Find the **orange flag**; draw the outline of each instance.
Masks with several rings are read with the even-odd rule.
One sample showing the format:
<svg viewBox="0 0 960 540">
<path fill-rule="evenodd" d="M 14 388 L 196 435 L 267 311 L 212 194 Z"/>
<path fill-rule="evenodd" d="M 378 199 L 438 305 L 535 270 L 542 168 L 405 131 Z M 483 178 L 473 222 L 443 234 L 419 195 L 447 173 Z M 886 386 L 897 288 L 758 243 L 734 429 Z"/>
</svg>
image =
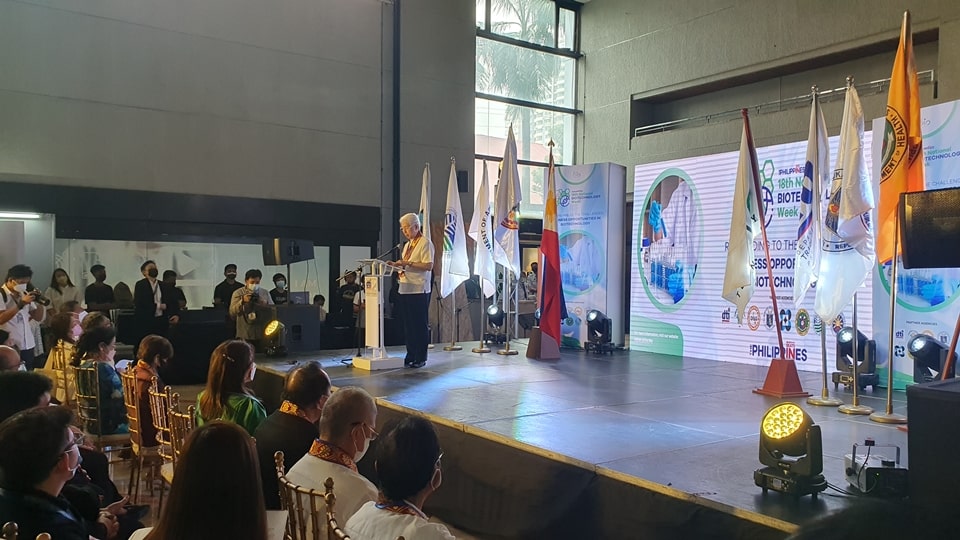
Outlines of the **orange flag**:
<svg viewBox="0 0 960 540">
<path fill-rule="evenodd" d="M 922 143 L 919 86 L 913 50 L 909 12 L 904 12 L 900 41 L 891 76 L 881 157 L 881 173 L 878 212 L 878 232 L 876 246 L 878 263 L 883 264 L 900 254 L 899 243 L 894 252 L 894 243 L 899 195 L 904 192 L 922 191 L 924 187 L 924 162 L 922 152 Z"/>
</svg>

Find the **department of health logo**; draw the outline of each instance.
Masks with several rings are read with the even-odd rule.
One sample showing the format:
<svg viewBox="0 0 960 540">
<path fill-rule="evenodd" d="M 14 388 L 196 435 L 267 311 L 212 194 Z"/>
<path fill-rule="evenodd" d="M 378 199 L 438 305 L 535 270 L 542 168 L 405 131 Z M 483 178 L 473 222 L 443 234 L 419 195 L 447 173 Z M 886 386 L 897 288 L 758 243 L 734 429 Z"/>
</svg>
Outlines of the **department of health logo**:
<svg viewBox="0 0 960 540">
<path fill-rule="evenodd" d="M 806 309 L 801 308 L 796 315 L 796 328 L 797 334 L 801 336 L 805 336 L 809 332 L 811 323 L 810 315 Z"/>
<path fill-rule="evenodd" d="M 563 189 L 557 190 L 557 202 L 559 206 L 563 207 L 567 207 L 571 203 L 570 190 L 565 188 Z"/>
<path fill-rule="evenodd" d="M 897 110 L 888 106 L 886 110 L 886 114 L 881 156 L 882 171 L 881 176 L 881 183 L 890 177 L 900 164 L 907 151 L 907 131 L 904 120 Z"/>
<path fill-rule="evenodd" d="M 845 320 L 843 315 L 841 312 L 832 322 L 832 326 L 834 333 L 838 333 L 844 328 L 844 324 Z"/>
<path fill-rule="evenodd" d="M 747 317 L 748 325 L 751 331 L 755 331 L 759 329 L 761 322 L 761 314 L 759 308 L 756 306 L 751 305 L 747 312 Z"/>
</svg>

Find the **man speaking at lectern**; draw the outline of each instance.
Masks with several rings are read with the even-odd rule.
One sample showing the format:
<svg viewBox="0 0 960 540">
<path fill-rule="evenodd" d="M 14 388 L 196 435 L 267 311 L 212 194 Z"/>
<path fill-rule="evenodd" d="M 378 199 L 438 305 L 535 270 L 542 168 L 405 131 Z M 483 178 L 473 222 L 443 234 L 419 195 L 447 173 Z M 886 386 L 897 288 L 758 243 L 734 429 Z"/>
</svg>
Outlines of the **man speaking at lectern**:
<svg viewBox="0 0 960 540">
<path fill-rule="evenodd" d="M 419 368 L 426 365 L 428 341 L 428 313 L 431 289 L 431 283 L 434 255 L 434 245 L 422 235 L 419 217 L 413 213 L 407 213 L 399 219 L 402 234 L 409 240 L 403 245 L 402 258 L 393 264 L 399 268 L 399 305 L 404 325 L 407 354 L 405 358 L 405 366 Z"/>
</svg>

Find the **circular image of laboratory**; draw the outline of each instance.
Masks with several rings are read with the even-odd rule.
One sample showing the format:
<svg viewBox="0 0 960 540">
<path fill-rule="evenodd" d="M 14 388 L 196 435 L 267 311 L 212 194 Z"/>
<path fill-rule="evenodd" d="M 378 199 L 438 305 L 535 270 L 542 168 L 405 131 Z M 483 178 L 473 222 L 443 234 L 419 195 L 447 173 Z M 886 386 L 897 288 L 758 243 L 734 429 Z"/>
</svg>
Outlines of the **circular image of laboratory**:
<svg viewBox="0 0 960 540">
<path fill-rule="evenodd" d="M 897 275 L 897 298 L 899 304 L 915 312 L 924 312 L 939 311 L 954 301 L 960 293 L 960 269 L 907 269 L 899 268 Z M 884 264 L 881 270 L 882 283 L 888 294 L 890 289 L 889 285 L 891 272 L 891 266 L 889 262 Z"/>
<path fill-rule="evenodd" d="M 599 242 L 591 235 L 584 231 L 571 231 L 559 237 L 559 247 L 561 263 L 561 281 L 563 290 L 565 294 L 576 296 L 587 292 L 600 283 L 605 275 L 605 266 L 606 256 L 601 250 Z"/>
<path fill-rule="evenodd" d="M 687 295 L 695 280 L 702 247 L 702 232 L 700 220 L 700 204 L 693 183 L 685 173 L 678 169 L 670 169 L 663 172 L 652 185 L 639 215 L 637 228 L 638 264 L 640 275 L 648 296 L 655 306 L 666 308 L 680 304 Z"/>
</svg>

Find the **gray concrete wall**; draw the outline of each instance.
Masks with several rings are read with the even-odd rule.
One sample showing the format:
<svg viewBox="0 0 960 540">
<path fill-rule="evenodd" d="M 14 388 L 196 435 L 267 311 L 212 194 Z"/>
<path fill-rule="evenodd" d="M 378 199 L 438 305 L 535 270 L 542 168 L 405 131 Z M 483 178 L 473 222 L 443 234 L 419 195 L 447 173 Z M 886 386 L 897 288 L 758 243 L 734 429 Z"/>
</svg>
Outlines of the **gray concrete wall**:
<svg viewBox="0 0 960 540">
<path fill-rule="evenodd" d="M 392 174 L 393 5 L 379 0 L 0 0 L 0 174 L 30 175 L 35 182 L 204 194 L 233 194 L 257 197 L 390 207 Z M 474 4 L 465 0 L 402 0 L 401 142 L 403 207 L 414 208 L 419 194 L 419 166 L 427 159 L 441 166 L 454 154 L 466 169 L 472 169 L 473 137 Z M 434 201 L 442 201 L 442 189 L 434 189 Z"/>
<path fill-rule="evenodd" d="M 803 62 L 814 62 L 811 67 L 737 87 L 652 107 L 656 118 L 679 118 L 736 109 L 808 93 L 814 83 L 822 89 L 843 87 L 846 75 L 853 75 L 858 83 L 889 77 L 896 48 L 840 63 L 816 60 L 898 38 L 903 9 L 911 9 L 914 32 L 938 29 L 938 41 L 916 46 L 918 70 L 935 69 L 939 85 L 935 101 L 933 84 L 921 87 L 922 104 L 960 99 L 960 3 L 949 0 L 766 0 L 600 0 L 587 3 L 582 10 L 582 46 L 585 56 L 580 67 L 580 107 L 585 111 L 578 126 L 578 162 L 611 161 L 628 165 L 734 150 L 739 143 L 741 123 L 735 121 L 631 138 L 630 109 L 632 96 L 651 97 Z M 775 144 L 805 138 L 810 109 L 803 108 L 750 116 L 757 145 Z M 886 94 L 861 96 L 867 120 L 883 115 Z M 831 136 L 838 133 L 843 101 L 825 104 L 824 110 Z"/>
</svg>

